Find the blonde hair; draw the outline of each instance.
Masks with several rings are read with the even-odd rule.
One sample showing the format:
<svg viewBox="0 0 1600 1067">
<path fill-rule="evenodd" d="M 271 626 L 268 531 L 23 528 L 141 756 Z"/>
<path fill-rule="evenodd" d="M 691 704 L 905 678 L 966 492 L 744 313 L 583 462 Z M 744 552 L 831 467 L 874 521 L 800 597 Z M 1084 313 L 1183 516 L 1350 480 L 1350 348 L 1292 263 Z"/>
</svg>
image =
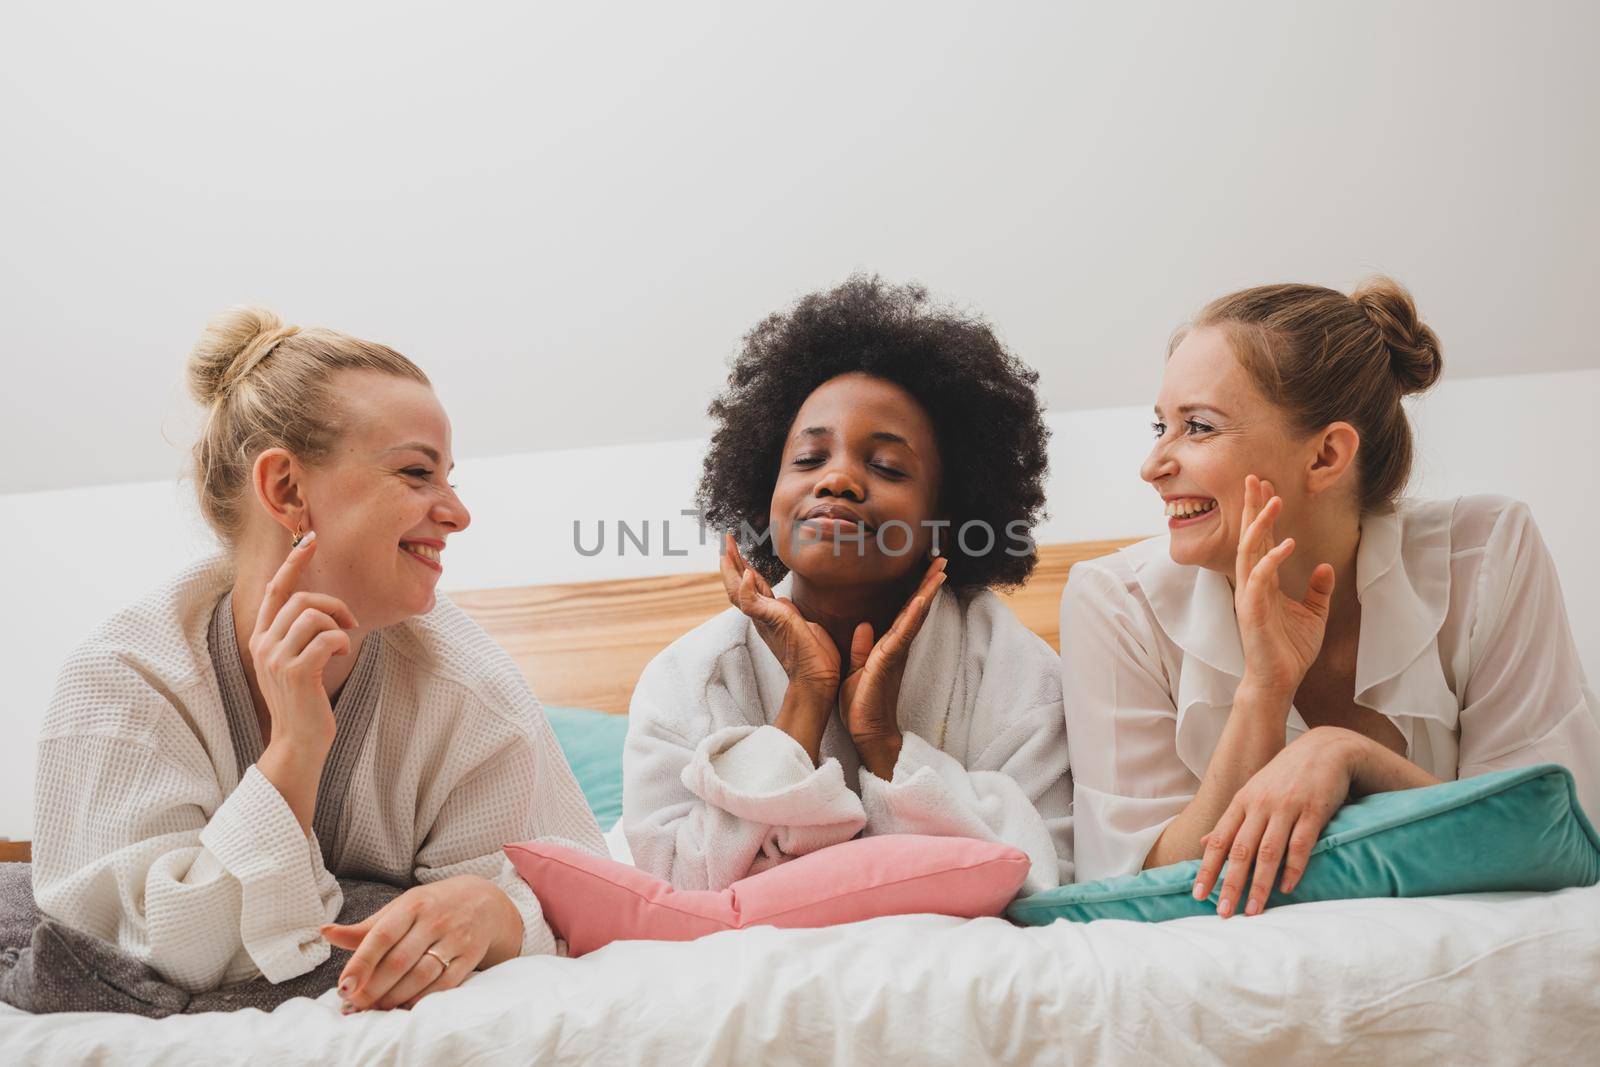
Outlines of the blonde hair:
<svg viewBox="0 0 1600 1067">
<path fill-rule="evenodd" d="M 1264 396 L 1283 411 L 1296 431 L 1309 434 L 1336 421 L 1354 425 L 1361 442 L 1357 457 L 1361 507 L 1366 511 L 1392 504 L 1406 486 L 1414 459 L 1413 432 L 1400 398 L 1427 390 L 1439 379 L 1444 365 L 1438 336 L 1421 321 L 1410 293 L 1395 280 L 1377 275 L 1361 283 L 1349 296 L 1329 288 L 1297 284 L 1266 285 L 1234 292 L 1211 302 L 1190 326 L 1175 334 L 1169 353 L 1191 328 L 1219 326 L 1228 338 L 1239 361 Z"/>
<path fill-rule="evenodd" d="M 190 354 L 185 371 L 189 392 L 208 412 L 193 451 L 193 473 L 202 514 L 225 544 L 232 546 L 243 529 L 254 460 L 266 449 L 282 447 L 310 466 L 325 459 L 346 427 L 343 411 L 329 380 L 341 370 L 373 370 L 431 385 L 425 374 L 405 356 L 385 346 L 326 329 L 286 325 L 269 309 L 233 308 L 210 321 Z"/>
</svg>

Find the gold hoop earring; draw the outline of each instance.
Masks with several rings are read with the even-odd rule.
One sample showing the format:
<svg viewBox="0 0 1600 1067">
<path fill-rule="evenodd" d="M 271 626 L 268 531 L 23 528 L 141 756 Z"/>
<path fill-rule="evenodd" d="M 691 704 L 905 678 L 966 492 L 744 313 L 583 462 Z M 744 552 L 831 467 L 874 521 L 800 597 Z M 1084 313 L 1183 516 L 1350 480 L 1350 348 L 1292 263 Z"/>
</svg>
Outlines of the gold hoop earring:
<svg viewBox="0 0 1600 1067">
<path fill-rule="evenodd" d="M 298 547 L 304 538 L 304 535 L 299 524 L 297 524 L 296 531 L 290 547 Z"/>
</svg>

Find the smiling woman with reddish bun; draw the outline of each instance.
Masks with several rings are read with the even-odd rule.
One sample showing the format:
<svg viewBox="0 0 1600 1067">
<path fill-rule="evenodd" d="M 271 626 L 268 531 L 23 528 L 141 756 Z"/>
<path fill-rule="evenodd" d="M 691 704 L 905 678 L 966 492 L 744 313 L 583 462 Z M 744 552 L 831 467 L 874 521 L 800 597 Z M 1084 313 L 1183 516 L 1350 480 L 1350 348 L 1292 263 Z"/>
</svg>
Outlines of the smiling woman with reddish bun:
<svg viewBox="0 0 1600 1067">
<path fill-rule="evenodd" d="M 1074 567 L 1062 602 L 1063 688 L 1075 779 L 1077 871 L 1085 881 L 1200 857 L 1195 895 L 1209 894 L 1227 858 L 1218 912 L 1256 914 L 1273 888 L 1293 889 L 1321 829 L 1346 799 L 1545 762 L 1567 765 L 1590 817 L 1600 816 L 1600 704 L 1586 682 L 1569 627 L 1555 567 L 1526 505 L 1501 496 L 1404 499 L 1414 448 L 1402 397 L 1429 388 L 1443 369 L 1440 346 L 1404 288 L 1379 276 L 1349 294 L 1311 285 L 1271 285 L 1214 300 L 1173 342 L 1155 409 L 1155 443 L 1141 471 L 1167 511 L 1169 534 Z"/>
<path fill-rule="evenodd" d="M 1055 653 L 1018 620 L 991 588 L 1024 582 L 1037 558 L 1029 533 L 1042 510 L 1047 438 L 1032 371 L 1011 356 L 982 321 L 932 303 L 922 289 L 857 276 L 762 322 L 747 336 L 724 393 L 710 407 L 716 425 L 699 493 L 706 523 L 727 531 L 720 567 L 730 608 L 674 643 L 649 664 L 634 693 L 624 759 L 624 828 L 638 866 L 681 887 L 719 889 L 751 873 L 866 832 L 965 836 L 1012 844 L 1029 854 L 1031 889 L 1071 880 L 1070 784 Z"/>
<path fill-rule="evenodd" d="M 557 949 L 539 904 L 500 851 L 504 843 L 552 834 L 604 854 L 599 832 L 538 704 L 509 658 L 462 612 L 436 593 L 451 538 L 467 529 L 471 516 L 451 483 L 451 424 L 421 369 L 391 348 L 324 329 L 299 329 L 260 309 L 238 309 L 213 321 L 189 358 L 188 385 L 207 413 L 193 459 L 201 510 L 223 545 L 99 627 L 64 664 L 40 737 L 33 877 L 39 910 L 68 926 L 108 941 L 186 991 L 200 991 L 261 975 L 275 984 L 309 971 L 329 956 L 331 943 L 354 951 L 338 985 L 348 1010 L 405 1005 L 506 958 Z M 343 902 L 338 876 L 411 887 L 359 925 L 332 926 Z"/>
</svg>

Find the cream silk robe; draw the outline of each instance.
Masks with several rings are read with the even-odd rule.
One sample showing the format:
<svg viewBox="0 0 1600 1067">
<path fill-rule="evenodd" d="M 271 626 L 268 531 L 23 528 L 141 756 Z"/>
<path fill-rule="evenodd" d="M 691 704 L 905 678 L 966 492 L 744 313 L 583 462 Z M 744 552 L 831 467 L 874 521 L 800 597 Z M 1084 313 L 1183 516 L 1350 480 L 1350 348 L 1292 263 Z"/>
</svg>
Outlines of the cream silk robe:
<svg viewBox="0 0 1600 1067">
<path fill-rule="evenodd" d="M 1408 759 L 1443 781 L 1549 761 L 1570 768 L 1590 819 L 1600 814 L 1600 703 L 1583 675 L 1554 565 L 1526 505 L 1500 497 L 1474 496 L 1408 503 L 1363 518 L 1356 572 L 1361 619 L 1355 687 L 1356 703 L 1386 716 L 1404 736 Z M 1074 566 L 1062 602 L 1063 687 L 1074 780 L 1077 877 L 1084 881 L 1137 872 L 1163 829 L 1195 797 L 1245 669 L 1229 581 L 1221 573 L 1172 563 L 1165 536 Z M 1285 738 L 1291 741 L 1307 729 L 1298 711 L 1290 710 Z"/>
</svg>

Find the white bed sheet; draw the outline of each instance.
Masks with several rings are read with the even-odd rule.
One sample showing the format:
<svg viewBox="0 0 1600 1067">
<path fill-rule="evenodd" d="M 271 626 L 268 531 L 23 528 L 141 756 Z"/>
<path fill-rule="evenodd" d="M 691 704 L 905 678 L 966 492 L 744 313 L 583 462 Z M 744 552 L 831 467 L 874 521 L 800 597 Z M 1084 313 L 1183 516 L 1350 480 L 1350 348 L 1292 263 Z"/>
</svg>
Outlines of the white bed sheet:
<svg viewBox="0 0 1600 1067">
<path fill-rule="evenodd" d="M 254 1011 L 152 1020 L 101 1014 L 31 1016 L 0 1006 L 0 1059 L 7 1063 L 212 1064 L 235 1061 L 267 1063 L 851 1063 L 1242 1063 L 1579 1063 L 1600 1058 L 1600 886 L 1546 895 L 1504 894 L 1296 905 L 1246 919 L 1194 918 L 1156 925 L 1113 921 L 1021 929 L 1000 921 L 903 916 L 822 930 L 757 929 L 720 934 L 692 943 L 620 942 L 582 959 L 530 958 L 511 961 L 406 1011 L 341 1017 L 334 994 L 287 1003 L 270 1014 Z"/>
</svg>

